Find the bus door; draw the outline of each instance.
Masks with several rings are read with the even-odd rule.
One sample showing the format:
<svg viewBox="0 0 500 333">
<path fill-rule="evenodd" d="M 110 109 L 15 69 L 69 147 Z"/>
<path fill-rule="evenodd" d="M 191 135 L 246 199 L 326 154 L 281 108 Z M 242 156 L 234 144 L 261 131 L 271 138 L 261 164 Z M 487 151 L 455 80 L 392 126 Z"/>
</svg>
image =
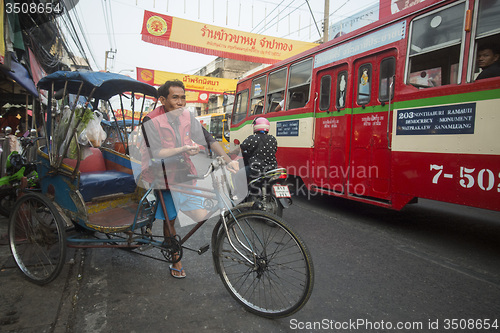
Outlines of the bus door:
<svg viewBox="0 0 500 333">
<path fill-rule="evenodd" d="M 385 202 L 390 200 L 390 181 L 391 153 L 388 140 L 388 134 L 389 98 L 393 93 L 389 94 L 389 89 L 394 88 L 391 84 L 395 74 L 395 67 L 396 51 L 390 51 L 357 60 L 354 64 L 354 70 L 351 75 L 353 84 L 351 137 L 350 144 L 350 153 L 348 173 L 349 182 L 347 187 L 349 195 L 371 198 Z"/>
<path fill-rule="evenodd" d="M 345 64 L 327 69 L 318 73 L 316 86 L 318 90 L 318 101 L 316 104 L 316 123 L 314 157 L 315 164 L 313 170 L 314 183 L 317 187 L 340 194 L 345 193 L 345 189 L 346 179 L 344 170 L 347 168 L 346 149 L 346 142 L 349 142 L 348 138 L 347 121 L 345 114 L 345 110 L 347 95 L 347 65 Z"/>
</svg>

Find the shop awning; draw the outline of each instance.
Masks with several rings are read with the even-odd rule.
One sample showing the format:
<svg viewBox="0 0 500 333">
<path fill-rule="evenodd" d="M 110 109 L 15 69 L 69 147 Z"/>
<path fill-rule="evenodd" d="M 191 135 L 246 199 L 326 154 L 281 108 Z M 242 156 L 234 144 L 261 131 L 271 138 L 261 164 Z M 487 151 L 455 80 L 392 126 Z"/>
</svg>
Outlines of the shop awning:
<svg viewBox="0 0 500 333">
<path fill-rule="evenodd" d="M 12 56 L 10 65 L 11 69 L 10 71 L 2 68 L 0 68 L 4 73 L 31 94 L 38 98 L 38 92 L 32 79 L 29 73 L 26 68 L 22 65 Z"/>
</svg>

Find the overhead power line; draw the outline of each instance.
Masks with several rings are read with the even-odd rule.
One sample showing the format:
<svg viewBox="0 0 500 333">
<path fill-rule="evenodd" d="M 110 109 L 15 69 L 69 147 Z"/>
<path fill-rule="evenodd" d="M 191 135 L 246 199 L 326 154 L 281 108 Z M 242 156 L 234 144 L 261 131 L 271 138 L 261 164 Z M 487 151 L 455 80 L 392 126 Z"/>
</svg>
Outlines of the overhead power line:
<svg viewBox="0 0 500 333">
<path fill-rule="evenodd" d="M 83 15 L 81 14 L 79 6 L 75 6 L 72 10 L 66 11 L 67 15 L 64 15 L 63 20 L 66 26 L 66 29 L 71 36 L 75 45 L 78 49 L 81 55 L 86 61 L 89 66 L 92 67 L 87 56 L 87 50 L 96 67 L 98 63 L 92 51 L 91 44 L 88 39 L 84 24 L 81 18 Z"/>
<path fill-rule="evenodd" d="M 277 20 L 277 22 L 272 24 L 271 26 L 267 26 L 267 25 L 260 29 L 257 33 L 259 33 L 259 34 L 274 26 L 275 25 L 277 25 L 278 20 L 279 22 L 279 17 L 280 13 L 290 7 L 296 0 L 294 0 L 286 6 L 283 10 L 278 10 L 278 14 L 277 14 L 271 19 L 269 23 L 272 23 L 276 18 Z M 297 7 L 293 10 L 294 11 L 287 13 L 289 14 L 284 17 L 291 16 L 289 15 L 300 8 L 300 7 L 301 6 Z M 280 6 L 278 5 L 279 6 L 275 8 L 277 8 Z"/>
</svg>

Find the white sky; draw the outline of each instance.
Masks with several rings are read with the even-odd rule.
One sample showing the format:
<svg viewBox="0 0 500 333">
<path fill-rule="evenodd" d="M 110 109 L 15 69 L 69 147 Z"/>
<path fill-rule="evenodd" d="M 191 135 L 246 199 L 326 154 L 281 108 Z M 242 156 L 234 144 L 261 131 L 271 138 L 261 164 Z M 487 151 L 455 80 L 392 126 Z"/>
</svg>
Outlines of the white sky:
<svg viewBox="0 0 500 333">
<path fill-rule="evenodd" d="M 215 57 L 143 42 L 140 35 L 145 10 L 222 27 L 277 37 L 313 42 L 320 38 L 305 0 L 80 0 L 72 14 L 76 13 L 80 19 L 82 28 L 91 50 L 86 52 L 94 70 L 103 70 L 105 66 L 105 52 L 115 48 L 114 60 L 108 59 L 107 70 L 136 78 L 135 67 L 141 67 L 170 72 L 192 74 L 212 61 Z M 330 0 L 330 24 L 339 21 L 373 4 L 379 0 L 344 0 L 336 1 Z M 308 0 L 320 31 L 324 8 L 324 0 Z M 111 15 L 104 16 L 107 8 L 111 8 Z M 83 36 L 80 36 L 81 41 L 85 45 Z"/>
</svg>

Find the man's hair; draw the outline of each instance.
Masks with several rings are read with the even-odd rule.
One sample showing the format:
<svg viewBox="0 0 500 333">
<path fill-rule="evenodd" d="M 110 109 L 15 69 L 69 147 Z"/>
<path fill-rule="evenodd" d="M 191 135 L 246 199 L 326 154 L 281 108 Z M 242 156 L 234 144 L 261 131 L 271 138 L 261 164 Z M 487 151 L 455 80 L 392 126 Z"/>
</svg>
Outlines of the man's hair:
<svg viewBox="0 0 500 333">
<path fill-rule="evenodd" d="M 487 43 L 480 45 L 478 48 L 478 52 L 481 51 L 487 50 L 488 49 L 492 50 L 493 54 L 500 54 L 500 49 L 498 45 L 493 43 Z"/>
<path fill-rule="evenodd" d="M 162 96 L 166 98 L 168 97 L 170 87 L 179 87 L 185 90 L 185 86 L 184 86 L 183 82 L 177 79 L 173 79 L 175 80 L 171 80 L 167 81 L 162 85 L 158 88 L 158 95 L 159 97 Z"/>
</svg>

